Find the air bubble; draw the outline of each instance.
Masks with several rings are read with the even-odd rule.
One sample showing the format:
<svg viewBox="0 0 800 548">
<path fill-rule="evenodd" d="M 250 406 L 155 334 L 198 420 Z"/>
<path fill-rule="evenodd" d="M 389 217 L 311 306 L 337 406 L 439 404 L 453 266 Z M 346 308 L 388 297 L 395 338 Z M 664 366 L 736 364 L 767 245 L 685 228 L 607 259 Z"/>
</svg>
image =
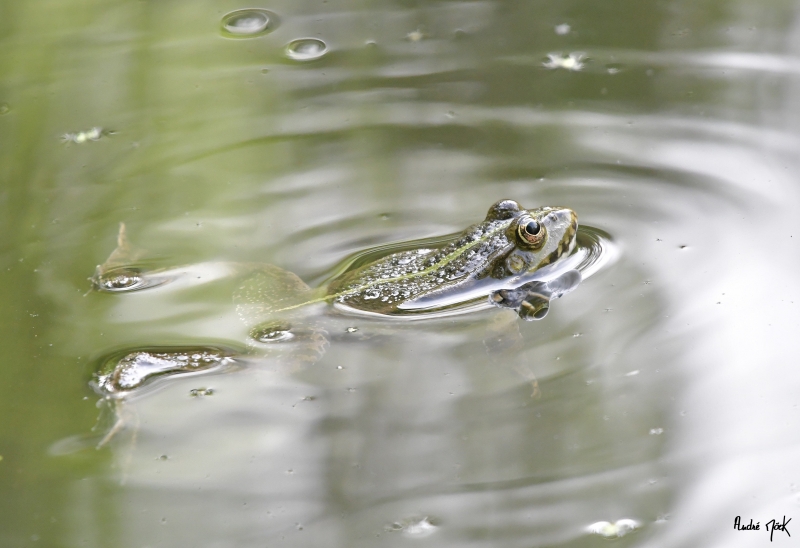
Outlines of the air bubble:
<svg viewBox="0 0 800 548">
<path fill-rule="evenodd" d="M 297 61 L 311 61 L 319 59 L 327 53 L 328 49 L 327 45 L 321 40 L 314 38 L 302 38 L 291 41 L 285 48 L 285 54 L 289 59 Z"/>
<path fill-rule="evenodd" d="M 222 20 L 222 28 L 223 32 L 226 36 L 240 38 L 248 38 L 262 35 L 274 30 L 277 26 L 277 16 L 269 11 L 261 9 L 244 9 L 231 12 L 225 15 Z"/>
</svg>

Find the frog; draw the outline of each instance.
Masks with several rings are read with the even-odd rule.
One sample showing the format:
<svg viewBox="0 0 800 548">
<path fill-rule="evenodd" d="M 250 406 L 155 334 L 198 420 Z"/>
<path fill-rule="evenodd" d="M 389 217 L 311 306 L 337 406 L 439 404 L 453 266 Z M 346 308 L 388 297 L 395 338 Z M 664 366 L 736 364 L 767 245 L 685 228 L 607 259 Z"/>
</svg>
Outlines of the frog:
<svg viewBox="0 0 800 548">
<path fill-rule="evenodd" d="M 554 277 L 552 272 L 559 260 L 570 255 L 577 246 L 578 215 L 570 208 L 549 206 L 525 210 L 517 201 L 505 199 L 492 204 L 483 221 L 468 227 L 445 245 L 438 247 L 415 247 L 383 256 L 346 270 L 316 289 L 311 289 L 294 275 L 270 266 L 255 275 L 237 291 L 234 297 L 244 318 L 264 317 L 288 313 L 314 303 L 327 302 L 341 312 L 374 316 L 416 319 L 492 306 L 514 309 L 523 320 L 540 320 L 546 316 L 550 301 L 574 289 L 582 279 L 576 268 Z"/>
<path fill-rule="evenodd" d="M 578 244 L 578 215 L 568 207 L 548 206 L 526 209 L 515 200 L 503 199 L 491 205 L 484 219 L 447 238 L 401 244 L 400 251 L 362 254 L 360 261 L 353 261 L 314 289 L 298 276 L 275 265 L 252 263 L 211 263 L 208 267 L 194 266 L 149 270 L 136 266 L 142 253 L 129 244 L 125 225 L 121 223 L 116 248 L 90 279 L 94 290 L 103 293 L 120 293 L 153 289 L 182 279 L 189 284 L 213 271 L 212 277 L 235 277 L 241 281 L 231 295 L 238 315 L 247 328 L 247 352 L 259 352 L 291 340 L 296 348 L 292 358 L 298 366 L 316 362 L 325 352 L 330 340 L 324 326 L 307 312 L 315 305 L 329 305 L 336 314 L 364 315 L 392 320 L 414 320 L 460 314 L 491 307 L 513 310 L 516 317 L 526 321 L 541 320 L 547 315 L 552 301 L 575 289 L 581 283 L 580 261 L 572 258 Z M 139 348 L 104 363 L 92 386 L 115 406 L 118 421 L 100 443 L 104 445 L 122 426 L 120 402 L 133 391 L 158 378 L 229 366 L 236 362 L 236 352 L 210 347 L 201 348 Z M 187 359 L 187 355 L 207 355 L 214 359 Z M 505 323 L 500 330 L 512 332 Z"/>
</svg>

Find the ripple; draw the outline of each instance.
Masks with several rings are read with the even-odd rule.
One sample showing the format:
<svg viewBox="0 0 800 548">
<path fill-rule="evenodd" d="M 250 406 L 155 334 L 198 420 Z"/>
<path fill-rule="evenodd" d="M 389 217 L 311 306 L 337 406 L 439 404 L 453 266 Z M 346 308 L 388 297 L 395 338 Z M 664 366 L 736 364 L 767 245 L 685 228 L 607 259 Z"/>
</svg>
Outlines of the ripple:
<svg viewBox="0 0 800 548">
<path fill-rule="evenodd" d="M 598 228 L 586 225 L 582 225 L 579 229 L 577 235 L 577 245 L 576 252 L 568 259 L 579 258 L 579 262 L 573 267 L 581 272 L 582 278 L 586 279 L 604 267 L 614 263 L 618 259 L 620 251 L 608 233 Z"/>
<path fill-rule="evenodd" d="M 285 48 L 285 54 L 289 59 L 297 61 L 311 61 L 319 59 L 325 55 L 328 51 L 328 46 L 321 40 L 314 38 L 302 38 L 291 41 Z"/>
<path fill-rule="evenodd" d="M 274 13 L 261 9 L 241 9 L 229 13 L 224 16 L 221 23 L 223 34 L 229 37 L 240 38 L 249 38 L 263 35 L 275 29 L 278 25 L 278 18 Z"/>
</svg>

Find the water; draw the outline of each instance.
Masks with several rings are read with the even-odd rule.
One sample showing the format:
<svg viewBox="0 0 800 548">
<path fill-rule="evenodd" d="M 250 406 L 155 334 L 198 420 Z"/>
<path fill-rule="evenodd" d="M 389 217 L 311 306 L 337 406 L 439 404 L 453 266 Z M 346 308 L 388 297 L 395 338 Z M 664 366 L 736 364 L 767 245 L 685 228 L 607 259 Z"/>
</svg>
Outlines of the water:
<svg viewBox="0 0 800 548">
<path fill-rule="evenodd" d="M 769 543 L 765 522 L 800 517 L 798 386 L 798 175 L 798 15 L 794 3 L 707 2 L 481 2 L 265 4 L 267 28 L 233 41 L 225 32 L 226 15 L 255 6 L 204 2 L 134 3 L 11 3 L 4 7 L 0 71 L 0 301 L 4 313 L 0 338 L 0 545 L 64 547 L 219 546 L 606 546 L 754 546 Z M 476 222 L 500 198 L 514 198 L 526 206 L 563 205 L 576 210 L 582 223 L 609 233 L 616 255 L 553 306 L 541 322 L 511 321 L 497 308 L 413 323 L 331 314 L 320 304 L 288 341 L 253 344 L 233 305 L 237 271 L 223 265 L 270 263 L 291 271 L 315 287 L 343 260 L 395 242 L 448 235 Z M 105 357 L 166 348 L 225 348 L 240 355 L 231 366 L 160 379 L 117 402 L 102 401 L 89 382 Z M 101 292 L 88 280 L 114 249 L 120 221 L 142 254 Z M 308 64 L 287 57 L 287 43 L 318 39 L 325 54 Z M 139 272 L 158 270 L 177 276 L 146 290 L 127 291 Z M 762 523 L 759 531 L 734 531 L 735 517 Z M 121 417 L 124 424 L 98 451 L 95 446 Z M 777 530 L 774 543 L 792 542 Z"/>
</svg>

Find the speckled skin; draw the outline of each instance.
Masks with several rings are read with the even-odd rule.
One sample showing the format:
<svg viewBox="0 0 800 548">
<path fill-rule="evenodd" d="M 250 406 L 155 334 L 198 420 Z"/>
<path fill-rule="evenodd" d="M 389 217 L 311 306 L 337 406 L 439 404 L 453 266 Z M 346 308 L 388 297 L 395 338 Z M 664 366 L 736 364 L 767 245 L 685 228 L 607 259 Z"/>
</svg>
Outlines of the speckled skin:
<svg viewBox="0 0 800 548">
<path fill-rule="evenodd" d="M 397 313 L 401 304 L 441 292 L 470 288 L 476 281 L 489 277 L 499 280 L 519 278 L 553 262 L 574 250 L 578 225 L 576 214 L 567 208 L 548 207 L 526 210 L 512 200 L 501 200 L 490 208 L 485 220 L 466 229 L 455 241 L 444 247 L 436 249 L 420 249 L 396 253 L 346 273 L 335 279 L 328 285 L 327 294 L 333 301 L 354 309 L 382 314 Z M 528 223 L 532 218 L 545 228 L 547 234 L 542 244 L 533 249 L 520 237 L 517 230 L 520 223 Z"/>
</svg>

